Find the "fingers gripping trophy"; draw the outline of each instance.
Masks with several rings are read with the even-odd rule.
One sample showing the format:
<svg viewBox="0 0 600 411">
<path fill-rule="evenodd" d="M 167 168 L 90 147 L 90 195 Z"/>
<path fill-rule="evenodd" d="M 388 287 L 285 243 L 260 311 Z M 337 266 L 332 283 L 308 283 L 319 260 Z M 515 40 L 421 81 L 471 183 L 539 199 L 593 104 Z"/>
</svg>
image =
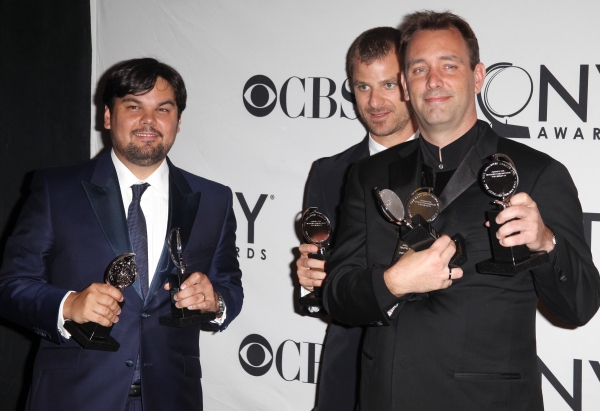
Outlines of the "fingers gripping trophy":
<svg viewBox="0 0 600 411">
<path fill-rule="evenodd" d="M 168 237 L 168 246 L 171 259 L 178 270 L 177 274 L 170 274 L 168 279 L 170 287 L 171 303 L 171 317 L 160 317 L 159 322 L 161 325 L 175 327 L 183 327 L 214 320 L 217 314 L 216 312 L 203 312 L 196 310 L 190 310 L 187 308 L 177 308 L 174 297 L 180 290 L 182 284 L 190 275 L 186 270 L 186 265 L 183 260 L 183 249 L 180 232 L 180 228 L 176 227 L 171 230 Z"/>
<path fill-rule="evenodd" d="M 331 224 L 329 219 L 323 214 L 317 211 L 317 207 L 311 207 L 304 211 L 302 218 L 302 231 L 305 238 L 308 242 L 319 247 L 318 253 L 309 255 L 310 258 L 322 260 L 326 260 L 327 252 L 326 248 L 329 243 L 331 236 Z M 300 305 L 306 307 L 322 307 L 322 294 L 321 287 L 314 287 L 313 291 L 305 296 L 301 297 L 299 301 Z"/>
<path fill-rule="evenodd" d="M 531 252 L 525 244 L 511 247 L 505 247 L 500 244 L 496 234 L 500 226 L 496 221 L 496 217 L 505 209 L 510 206 L 510 200 L 516 191 L 519 181 L 517 172 L 512 161 L 507 155 L 501 154 L 492 155 L 492 161 L 485 166 L 481 174 L 481 182 L 484 189 L 487 193 L 500 199 L 493 202 L 498 205 L 499 209 L 486 211 L 486 217 L 490 224 L 489 231 L 493 257 L 477 264 L 478 273 L 511 276 L 538 266 L 548 261 L 549 257 L 546 251 Z"/>
<path fill-rule="evenodd" d="M 64 326 L 71 335 L 83 348 L 89 349 L 116 352 L 121 345 L 109 334 L 114 326 L 106 327 L 93 322 L 88 322 L 80 324 L 70 320 L 66 320 Z M 137 266 L 134 260 L 135 253 L 125 253 L 115 258 L 109 265 L 105 271 L 105 283 L 113 286 L 121 291 L 132 285 L 137 277 Z M 120 304 L 122 308 L 125 301 Z"/>
</svg>

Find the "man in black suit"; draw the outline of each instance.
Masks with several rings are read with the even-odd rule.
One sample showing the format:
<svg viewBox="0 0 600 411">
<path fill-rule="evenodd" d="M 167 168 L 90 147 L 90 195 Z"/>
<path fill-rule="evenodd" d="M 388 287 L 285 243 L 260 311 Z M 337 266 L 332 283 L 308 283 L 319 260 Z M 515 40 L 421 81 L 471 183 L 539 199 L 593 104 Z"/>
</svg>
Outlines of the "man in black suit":
<svg viewBox="0 0 600 411">
<path fill-rule="evenodd" d="M 416 129 L 416 122 L 408 103 L 402 100 L 399 80 L 400 70 L 398 55 L 400 32 L 392 27 L 380 27 L 363 32 L 353 43 L 348 52 L 346 66 L 356 98 L 356 108 L 369 133 L 361 142 L 334 156 L 320 159 L 314 162 L 307 185 L 304 207 L 316 207 L 330 219 L 333 225 L 334 243 L 338 225 L 338 210 L 343 198 L 343 190 L 350 167 L 357 161 L 414 137 Z M 317 406 L 319 410 L 352 411 L 356 409 L 360 354 L 360 347 L 364 332 L 364 327 L 349 327 L 335 321 L 330 324 L 325 342 L 320 374 Z M 299 281 L 306 293 L 321 285 L 326 275 L 324 261 L 308 258 L 308 254 L 316 252 L 318 247 L 303 243 L 300 247 L 301 256 L 297 261 Z M 312 315 L 324 315 L 321 309 Z"/>
<path fill-rule="evenodd" d="M 582 326 L 595 314 L 600 303 L 600 279 L 583 235 L 582 212 L 574 185 L 565 167 L 546 155 L 514 141 L 498 137 L 486 123 L 477 120 L 474 95 L 480 91 L 486 70 L 480 62 L 477 40 L 469 25 L 457 15 L 427 11 L 410 14 L 401 28 L 402 83 L 405 97 L 412 103 L 422 138 L 400 145 L 356 164 L 349 174 L 336 246 L 324 286 L 324 306 L 335 320 L 354 325 L 370 324 L 362 348 L 360 410 L 543 410 L 543 403 L 537 364 L 535 333 L 536 306 L 539 298 L 554 316 L 565 323 Z M 510 206 L 500 213 L 495 222 L 503 225 L 496 234 L 502 246 L 526 245 L 530 250 L 547 250 L 549 262 L 512 276 L 487 275 L 476 272 L 476 263 L 491 258 L 485 214 L 493 198 L 485 193 L 478 183 L 480 171 L 495 153 L 508 154 L 519 174 L 519 192 L 510 199 Z M 441 212 L 432 224 L 437 233 L 464 235 L 469 260 L 460 270 L 447 268 L 456 247 L 448 235 L 443 235 L 428 249 L 420 252 L 408 251 L 395 264 L 390 265 L 399 234 L 398 227 L 384 219 L 373 196 L 373 187 L 392 189 L 403 200 L 419 187 L 433 187 L 441 202 Z M 416 293 L 428 293 L 427 298 L 411 298 Z"/>
</svg>

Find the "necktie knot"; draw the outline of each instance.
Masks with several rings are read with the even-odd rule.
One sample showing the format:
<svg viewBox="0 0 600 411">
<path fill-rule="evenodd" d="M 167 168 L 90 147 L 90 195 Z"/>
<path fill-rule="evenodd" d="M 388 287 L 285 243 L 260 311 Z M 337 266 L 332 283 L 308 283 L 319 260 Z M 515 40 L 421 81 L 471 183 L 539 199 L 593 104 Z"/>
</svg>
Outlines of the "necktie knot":
<svg viewBox="0 0 600 411">
<path fill-rule="evenodd" d="M 133 199 L 138 200 L 139 200 L 145 191 L 149 186 L 149 184 L 148 183 L 144 183 L 142 184 L 135 184 L 131 186 L 132 189 Z"/>
</svg>

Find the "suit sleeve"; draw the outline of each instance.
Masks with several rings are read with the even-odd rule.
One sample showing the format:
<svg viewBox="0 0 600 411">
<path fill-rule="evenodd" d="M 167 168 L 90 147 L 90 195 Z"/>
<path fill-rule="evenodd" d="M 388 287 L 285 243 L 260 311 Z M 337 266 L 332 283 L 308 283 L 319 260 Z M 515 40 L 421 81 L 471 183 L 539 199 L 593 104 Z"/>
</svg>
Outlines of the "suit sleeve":
<svg viewBox="0 0 600 411">
<path fill-rule="evenodd" d="M 579 326 L 588 322 L 594 315 L 600 305 L 600 279 L 598 271 L 593 263 L 590 249 L 584 239 L 582 211 L 575 186 L 566 168 L 558 162 L 552 161 L 540 173 L 533 186 L 531 196 L 536 203 L 545 224 L 554 232 L 556 239 L 555 249 L 550 253 L 550 262 L 532 270 L 538 295 L 551 314 L 564 323 Z"/>
<path fill-rule="evenodd" d="M 205 323 L 204 327 L 208 329 L 219 329 L 223 332 L 228 326 L 237 316 L 241 311 L 243 300 L 243 291 L 241 281 L 241 273 L 237 256 L 236 243 L 236 221 L 232 206 L 232 191 L 227 187 L 227 195 L 225 208 L 226 210 L 219 239 L 208 275 L 213 287 L 222 297 L 226 306 L 226 318 L 222 325 L 210 323 Z"/>
<path fill-rule="evenodd" d="M 387 267 L 375 265 L 369 267 L 367 259 L 367 228 L 365 202 L 367 198 L 359 179 L 360 162 L 352 168 L 349 175 L 345 199 L 342 205 L 341 223 L 339 229 L 336 248 L 330 261 L 330 272 L 324 283 L 324 305 L 328 312 L 337 320 L 349 325 L 388 324 L 388 319 L 383 307 L 389 307 L 391 302 L 398 301 L 385 286 L 383 279 L 383 273 Z"/>
<path fill-rule="evenodd" d="M 61 342 L 57 327 L 57 319 L 61 300 L 68 291 L 52 285 L 50 266 L 55 247 L 48 188 L 43 173 L 37 172 L 31 186 L 31 192 L 22 210 L 13 233 L 7 240 L 0 276 L 0 315 L 35 332 L 42 337 L 57 343 Z"/>
</svg>

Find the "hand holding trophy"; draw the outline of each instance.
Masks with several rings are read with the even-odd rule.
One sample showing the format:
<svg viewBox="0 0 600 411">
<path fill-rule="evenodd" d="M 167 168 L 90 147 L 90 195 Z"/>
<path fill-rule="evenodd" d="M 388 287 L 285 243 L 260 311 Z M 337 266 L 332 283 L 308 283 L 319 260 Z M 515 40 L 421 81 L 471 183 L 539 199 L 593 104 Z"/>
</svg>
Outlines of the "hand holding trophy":
<svg viewBox="0 0 600 411">
<path fill-rule="evenodd" d="M 421 251 L 429 248 L 439 236 L 435 229 L 429 224 L 435 220 L 439 214 L 441 206 L 439 200 L 431 188 L 424 187 L 416 190 L 410 195 L 407 201 L 407 216 L 402 202 L 395 192 L 388 189 L 379 190 L 374 188 L 376 197 L 383 213 L 389 221 L 400 226 L 405 224 L 410 230 L 399 239 L 391 264 L 395 263 L 407 252 L 409 248 L 415 251 Z M 449 264 L 449 268 L 458 267 L 467 261 L 464 239 L 459 233 L 452 238 L 456 246 L 456 251 Z"/>
<path fill-rule="evenodd" d="M 540 251 L 531 253 L 527 246 L 521 245 L 510 247 L 503 247 L 499 242 L 496 233 L 500 227 L 496 222 L 496 216 L 510 205 L 510 199 L 516 191 L 518 184 L 518 175 L 511 159 L 503 154 L 494 154 L 491 162 L 484 167 L 481 176 L 481 180 L 483 187 L 487 193 L 500 199 L 493 202 L 501 207 L 495 210 L 486 211 L 486 217 L 490 224 L 489 231 L 493 258 L 477 263 L 477 272 L 484 274 L 491 274 L 511 276 L 538 266 L 548 261 L 549 257 L 546 251 Z"/>
<path fill-rule="evenodd" d="M 326 260 L 326 247 L 329 242 L 331 234 L 331 225 L 329 219 L 323 214 L 317 211 L 317 207 L 311 207 L 303 212 L 302 221 L 302 231 L 305 238 L 308 242 L 319 247 L 318 253 L 314 254 L 309 254 L 310 258 L 322 260 Z M 314 287 L 312 292 L 300 298 L 299 302 L 301 306 L 310 307 L 322 307 L 322 294 L 321 287 Z"/>
<path fill-rule="evenodd" d="M 168 278 L 170 288 L 171 302 L 171 317 L 160 317 L 159 322 L 161 325 L 175 327 L 184 327 L 203 322 L 211 321 L 215 319 L 217 314 L 216 312 L 204 312 L 196 310 L 190 310 L 187 308 L 180 308 L 176 307 L 176 302 L 174 297 L 180 290 L 181 284 L 191 275 L 186 272 L 186 265 L 183 260 L 182 241 L 181 243 L 180 229 L 177 227 L 171 230 L 168 237 L 168 246 L 171 258 L 178 270 L 178 274 L 170 274 Z"/>
<path fill-rule="evenodd" d="M 80 324 L 70 320 L 66 320 L 64 326 L 71 335 L 83 348 L 90 349 L 115 352 L 119 349 L 120 345 L 110 334 L 113 326 L 106 327 L 93 322 L 89 322 Z M 105 271 L 105 283 L 113 286 L 121 291 L 133 284 L 137 276 L 137 267 L 133 257 L 136 255 L 132 253 L 126 253 L 115 258 L 109 265 Z M 119 305 L 124 305 L 124 302 Z"/>
</svg>

